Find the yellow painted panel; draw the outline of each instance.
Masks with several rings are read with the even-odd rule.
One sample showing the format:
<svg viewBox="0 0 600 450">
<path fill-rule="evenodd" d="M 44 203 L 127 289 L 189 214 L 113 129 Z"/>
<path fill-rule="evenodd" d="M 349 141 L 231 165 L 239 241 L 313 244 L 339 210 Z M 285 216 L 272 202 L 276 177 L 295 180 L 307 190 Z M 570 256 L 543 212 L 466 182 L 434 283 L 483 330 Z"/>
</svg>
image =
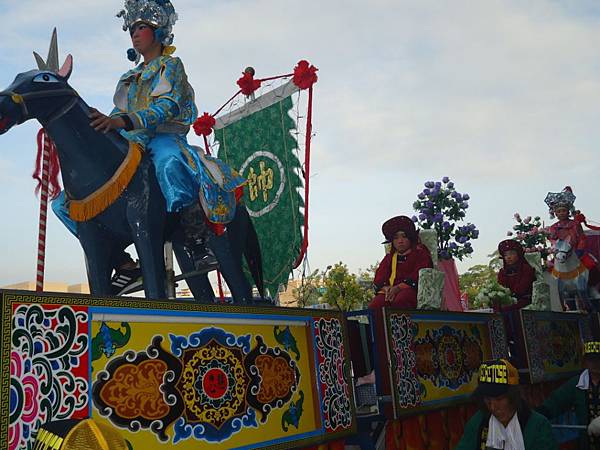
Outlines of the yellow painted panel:
<svg viewBox="0 0 600 450">
<path fill-rule="evenodd" d="M 308 324 L 292 325 L 287 325 L 297 344 L 299 359 L 293 350 L 288 352 L 298 368 L 300 376 L 297 390 L 285 404 L 274 408 L 268 415 L 266 423 L 261 423 L 259 413 L 256 419 L 257 427 L 244 427 L 220 443 L 211 442 L 211 448 L 220 449 L 231 448 L 298 435 L 320 429 L 319 408 L 318 395 L 315 390 L 317 385 L 314 364 L 312 341 Z M 255 336 L 260 335 L 268 347 L 284 350 L 282 345 L 276 339 L 274 333 L 274 325 L 253 323 L 249 324 L 238 324 L 166 323 L 128 322 L 131 330 L 131 335 L 127 343 L 119 348 L 114 348 L 114 354 L 107 358 L 105 353 L 92 362 L 92 379 L 94 383 L 98 380 L 98 374 L 106 369 L 109 362 L 114 361 L 128 351 L 141 352 L 146 350 L 156 336 L 162 336 L 161 348 L 172 355 L 170 335 L 181 336 L 187 339 L 190 335 L 215 326 L 235 336 L 251 335 L 250 349 L 254 349 L 257 344 Z M 172 407 L 160 399 L 163 395 L 157 395 L 158 383 L 145 382 L 135 387 L 132 381 L 122 380 L 121 387 L 130 383 L 131 388 L 113 392 L 111 398 L 116 399 L 119 395 L 126 396 L 134 394 L 141 408 L 147 408 L 150 417 L 159 417 Z M 134 433 L 120 427 L 123 436 L 131 442 L 135 450 L 145 450 L 158 448 L 161 443 L 156 434 L 146 429 Z M 303 394 L 302 413 L 297 428 L 292 424 L 286 424 L 287 432 L 283 429 L 282 418 L 292 402 L 298 402 L 300 390 Z M 132 369 L 133 363 L 130 367 L 119 366 L 123 369 L 120 373 L 135 373 L 146 380 L 162 379 L 160 369 L 146 364 L 144 373 Z M 106 322 L 103 332 L 108 337 L 107 326 L 117 342 L 128 331 L 118 322 Z M 192 437 L 178 441 L 176 445 L 179 450 L 197 450 L 200 442 Z M 175 434 L 174 425 L 177 421 L 172 421 L 165 431 L 168 441 L 164 443 L 166 448 L 172 448 Z M 100 330 L 103 322 L 93 321 L 91 337 L 96 339 L 96 344 L 102 342 Z M 96 420 L 112 423 L 107 419 L 102 417 L 95 406 L 92 414 Z M 208 379 L 208 371 L 201 380 Z M 236 383 L 226 383 L 228 387 Z M 280 326 L 278 332 L 286 327 Z M 108 354 L 113 346 L 109 345 Z M 278 385 L 272 380 L 273 387 Z M 96 401 L 97 392 L 93 393 Z M 125 315 L 122 320 L 128 320 Z M 181 415 L 186 416 L 186 410 Z"/>
</svg>

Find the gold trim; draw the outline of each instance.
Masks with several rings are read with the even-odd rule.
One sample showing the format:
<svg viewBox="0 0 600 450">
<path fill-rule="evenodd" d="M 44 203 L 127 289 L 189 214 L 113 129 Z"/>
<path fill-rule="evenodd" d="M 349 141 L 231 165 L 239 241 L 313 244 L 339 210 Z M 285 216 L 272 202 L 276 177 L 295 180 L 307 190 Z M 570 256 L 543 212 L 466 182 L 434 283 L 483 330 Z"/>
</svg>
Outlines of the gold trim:
<svg viewBox="0 0 600 450">
<path fill-rule="evenodd" d="M 552 275 L 556 278 L 563 280 L 569 280 L 573 279 L 577 277 L 582 273 L 586 271 L 587 269 L 581 262 L 580 265 L 576 268 L 571 271 L 567 272 L 561 272 L 557 271 L 554 267 L 552 270 Z"/>
<path fill-rule="evenodd" d="M 136 172 L 142 157 L 142 150 L 139 144 L 130 142 L 128 154 L 110 179 L 102 186 L 94 192 L 83 199 L 79 200 L 70 200 L 69 207 L 69 214 L 72 219 L 78 222 L 87 221 L 97 216 L 114 203 L 126 188 Z"/>
</svg>

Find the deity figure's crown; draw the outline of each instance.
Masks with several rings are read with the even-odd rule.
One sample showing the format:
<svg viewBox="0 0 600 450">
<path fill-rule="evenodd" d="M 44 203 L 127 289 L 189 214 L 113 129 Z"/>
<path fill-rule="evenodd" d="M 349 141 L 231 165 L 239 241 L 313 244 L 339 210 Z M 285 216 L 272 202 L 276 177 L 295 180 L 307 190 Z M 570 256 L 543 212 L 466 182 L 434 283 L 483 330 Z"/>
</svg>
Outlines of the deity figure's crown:
<svg viewBox="0 0 600 450">
<path fill-rule="evenodd" d="M 551 212 L 558 207 L 565 207 L 572 212 L 574 208 L 574 204 L 576 197 L 573 193 L 571 188 L 568 186 L 562 191 L 557 193 L 553 192 L 549 192 L 545 198 L 545 202 L 549 208 Z"/>
<path fill-rule="evenodd" d="M 123 31 L 131 30 L 134 25 L 141 22 L 146 23 L 161 31 L 161 43 L 166 46 L 171 45 L 174 37 L 172 29 L 178 17 L 172 4 L 169 0 L 125 0 L 124 8 L 116 16 L 124 19 Z"/>
</svg>

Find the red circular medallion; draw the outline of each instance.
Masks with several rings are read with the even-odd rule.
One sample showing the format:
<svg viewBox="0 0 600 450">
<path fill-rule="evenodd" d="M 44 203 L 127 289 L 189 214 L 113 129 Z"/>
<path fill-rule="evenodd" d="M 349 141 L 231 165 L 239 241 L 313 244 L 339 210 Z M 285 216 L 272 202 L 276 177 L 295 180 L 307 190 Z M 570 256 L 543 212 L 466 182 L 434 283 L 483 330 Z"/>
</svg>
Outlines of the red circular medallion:
<svg viewBox="0 0 600 450">
<path fill-rule="evenodd" d="M 212 368 L 206 372 L 202 380 L 202 386 L 205 393 L 212 399 L 218 399 L 222 397 L 227 392 L 228 386 L 228 381 L 226 373 L 222 369 L 218 368 Z"/>
</svg>

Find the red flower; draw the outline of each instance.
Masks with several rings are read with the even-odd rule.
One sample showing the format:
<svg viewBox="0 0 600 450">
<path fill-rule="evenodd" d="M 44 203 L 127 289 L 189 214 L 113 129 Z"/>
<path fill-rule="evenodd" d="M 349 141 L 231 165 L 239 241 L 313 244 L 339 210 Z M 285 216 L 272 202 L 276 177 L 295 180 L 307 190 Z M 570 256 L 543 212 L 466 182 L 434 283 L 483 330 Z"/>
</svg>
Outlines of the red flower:
<svg viewBox="0 0 600 450">
<path fill-rule="evenodd" d="M 216 122 L 215 118 L 208 113 L 206 111 L 202 116 L 197 118 L 193 125 L 194 131 L 199 136 L 209 136 L 212 132 L 214 126 Z"/>
<path fill-rule="evenodd" d="M 251 95 L 255 91 L 259 88 L 261 84 L 261 80 L 254 80 L 252 72 L 243 72 L 242 77 L 237 80 L 237 84 L 240 88 L 242 93 L 247 96 Z"/>
<path fill-rule="evenodd" d="M 316 74 L 318 69 L 312 65 L 309 65 L 308 61 L 304 60 L 300 60 L 294 69 L 293 80 L 294 84 L 301 89 L 306 89 L 312 86 L 316 82 L 318 78 Z"/>
</svg>

